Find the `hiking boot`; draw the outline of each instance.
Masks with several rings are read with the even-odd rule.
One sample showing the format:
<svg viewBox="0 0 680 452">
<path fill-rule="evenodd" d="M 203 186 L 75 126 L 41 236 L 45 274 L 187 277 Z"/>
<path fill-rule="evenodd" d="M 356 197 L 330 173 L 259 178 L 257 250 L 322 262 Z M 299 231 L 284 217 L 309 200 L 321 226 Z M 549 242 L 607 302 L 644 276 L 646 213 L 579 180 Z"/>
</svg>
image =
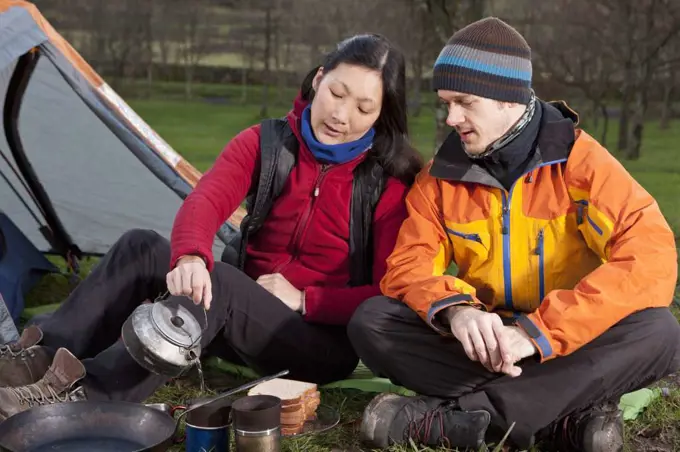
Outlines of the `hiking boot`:
<svg viewBox="0 0 680 452">
<path fill-rule="evenodd" d="M 56 353 L 50 366 L 43 377 L 35 383 L 27 385 L 15 387 L 0 388 L 0 422 L 18 413 L 35 406 L 71 401 L 84 400 L 85 394 L 83 388 L 75 388 L 75 384 L 85 376 L 85 368 L 81 362 L 65 348 L 60 348 Z"/>
<path fill-rule="evenodd" d="M 46 372 L 52 360 L 52 353 L 47 349 L 38 345 L 42 339 L 42 331 L 36 326 L 32 325 L 24 329 L 18 341 L 14 343 L 0 346 L 0 388 L 3 387 L 23 386 L 37 382 Z"/>
<path fill-rule="evenodd" d="M 485 411 L 461 411 L 455 401 L 423 396 L 413 397 L 406 397 L 393 394 L 381 394 L 374 398 L 365 409 L 361 426 L 361 437 L 364 442 L 373 447 L 383 448 L 400 444 L 408 444 L 410 440 L 428 446 L 445 446 L 449 448 L 480 448 L 484 443 L 486 431 L 490 422 L 490 414 Z"/>
<path fill-rule="evenodd" d="M 587 411 L 565 417 L 549 425 L 538 437 L 541 446 L 549 446 L 551 450 L 562 452 L 622 452 L 624 445 L 624 424 L 621 410 L 612 404 L 606 404 Z"/>
</svg>

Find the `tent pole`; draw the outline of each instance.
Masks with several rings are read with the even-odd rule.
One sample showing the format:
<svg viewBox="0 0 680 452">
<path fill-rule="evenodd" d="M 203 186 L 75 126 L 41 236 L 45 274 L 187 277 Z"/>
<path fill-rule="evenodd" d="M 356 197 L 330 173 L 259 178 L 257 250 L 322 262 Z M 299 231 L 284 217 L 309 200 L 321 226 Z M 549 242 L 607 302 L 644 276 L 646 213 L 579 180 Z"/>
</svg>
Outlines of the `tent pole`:
<svg viewBox="0 0 680 452">
<path fill-rule="evenodd" d="M 31 208 L 26 201 L 21 195 L 15 186 L 11 182 L 7 176 L 6 176 L 2 170 L 0 170 L 0 176 L 6 183 L 13 192 L 14 192 L 18 199 L 24 206 L 39 226 L 42 226 L 42 222 L 38 216 Z M 32 198 L 35 203 L 35 199 L 33 196 Z M 26 190 L 30 193 L 31 195 L 30 190 Z"/>
<path fill-rule="evenodd" d="M 74 263 L 76 267 L 78 262 L 73 262 L 73 258 L 82 259 L 81 250 L 75 245 L 58 216 L 46 192 L 25 153 L 21 140 L 18 128 L 18 122 L 21 103 L 29 81 L 40 57 L 39 48 L 35 48 L 19 58 L 9 83 L 8 92 L 14 94 L 6 98 L 3 114 L 3 119 L 8 145 L 20 171 L 44 214 L 49 230 L 43 233 L 54 249 L 67 260 L 68 265 L 75 270 Z"/>
</svg>

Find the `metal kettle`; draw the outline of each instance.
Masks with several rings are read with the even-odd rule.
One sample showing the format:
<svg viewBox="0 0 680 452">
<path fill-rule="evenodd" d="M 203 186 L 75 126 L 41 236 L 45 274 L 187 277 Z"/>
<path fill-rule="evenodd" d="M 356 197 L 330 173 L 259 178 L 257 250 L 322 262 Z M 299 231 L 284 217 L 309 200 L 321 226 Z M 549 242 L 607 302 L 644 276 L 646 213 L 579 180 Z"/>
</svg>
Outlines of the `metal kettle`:
<svg viewBox="0 0 680 452">
<path fill-rule="evenodd" d="M 188 370 L 200 360 L 201 350 L 200 342 L 204 329 L 207 325 L 207 315 L 204 308 L 205 324 L 203 328 L 196 318 L 187 308 L 178 303 L 173 303 L 168 300 L 156 301 L 151 303 L 146 303 L 138 306 L 125 322 L 122 328 L 122 340 L 129 353 L 135 360 L 140 365 L 151 372 L 169 377 L 178 377 Z"/>
</svg>

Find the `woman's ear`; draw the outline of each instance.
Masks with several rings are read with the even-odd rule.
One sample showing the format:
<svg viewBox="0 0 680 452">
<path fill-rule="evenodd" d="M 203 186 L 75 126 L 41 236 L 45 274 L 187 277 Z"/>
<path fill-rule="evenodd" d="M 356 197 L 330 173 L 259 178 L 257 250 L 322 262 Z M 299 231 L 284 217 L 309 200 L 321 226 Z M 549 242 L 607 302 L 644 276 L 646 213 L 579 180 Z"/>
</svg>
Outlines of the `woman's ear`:
<svg viewBox="0 0 680 452">
<path fill-rule="evenodd" d="M 312 87 L 315 92 L 318 91 L 318 87 L 324 74 L 323 69 L 323 67 L 319 67 L 315 76 L 312 82 Z"/>
</svg>

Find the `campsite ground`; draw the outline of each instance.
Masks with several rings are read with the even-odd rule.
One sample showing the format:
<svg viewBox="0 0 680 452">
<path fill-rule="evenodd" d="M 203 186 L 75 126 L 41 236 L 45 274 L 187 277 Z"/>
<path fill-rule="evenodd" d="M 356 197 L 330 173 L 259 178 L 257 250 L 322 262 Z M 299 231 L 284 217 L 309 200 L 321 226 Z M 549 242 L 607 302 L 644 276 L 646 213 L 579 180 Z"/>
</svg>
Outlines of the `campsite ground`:
<svg viewBox="0 0 680 452">
<path fill-rule="evenodd" d="M 208 99 L 188 103 L 172 99 L 174 92 L 162 92 L 163 100 L 130 100 L 131 106 L 163 137 L 179 152 L 200 170 L 206 170 L 227 141 L 242 129 L 256 122 L 259 109 L 257 104 L 242 105 L 233 99 L 241 94 L 235 90 L 205 95 Z M 623 162 L 641 184 L 656 197 L 669 222 L 680 240 L 680 161 L 676 146 L 680 139 L 680 122 L 665 131 L 659 130 L 656 123 L 650 123 L 646 129 L 642 158 L 635 162 Z M 640 418 L 627 424 L 628 450 L 647 451 L 667 451 L 680 450 L 680 374 L 661 382 L 660 386 L 671 388 L 670 396 L 655 401 Z M 356 450 L 360 447 L 356 437 L 356 428 L 363 408 L 371 396 L 351 391 L 324 391 L 324 402 L 338 407 L 342 412 L 341 426 L 327 434 L 284 442 L 284 449 L 291 451 Z M 59 301 L 65 297 L 68 290 L 64 278 L 57 276 L 46 278 L 30 295 L 29 304 L 44 304 Z M 411 132 L 414 142 L 427 158 L 431 156 L 434 127 L 431 113 L 424 111 L 422 115 L 411 121 Z M 177 404 L 196 394 L 197 388 L 192 377 L 173 383 L 158 391 L 153 399 Z M 234 381 L 225 376 L 209 372 L 209 386 L 214 390 L 233 386 Z M 270 108 L 269 115 L 282 115 L 287 110 L 285 106 Z M 612 128 L 609 141 L 614 142 L 616 130 Z M 392 451 L 424 450 L 411 447 Z M 84 269 L 88 268 L 95 262 L 85 262 Z M 680 319 L 680 310 L 674 309 Z M 249 93 L 256 96 L 256 90 Z"/>
</svg>

